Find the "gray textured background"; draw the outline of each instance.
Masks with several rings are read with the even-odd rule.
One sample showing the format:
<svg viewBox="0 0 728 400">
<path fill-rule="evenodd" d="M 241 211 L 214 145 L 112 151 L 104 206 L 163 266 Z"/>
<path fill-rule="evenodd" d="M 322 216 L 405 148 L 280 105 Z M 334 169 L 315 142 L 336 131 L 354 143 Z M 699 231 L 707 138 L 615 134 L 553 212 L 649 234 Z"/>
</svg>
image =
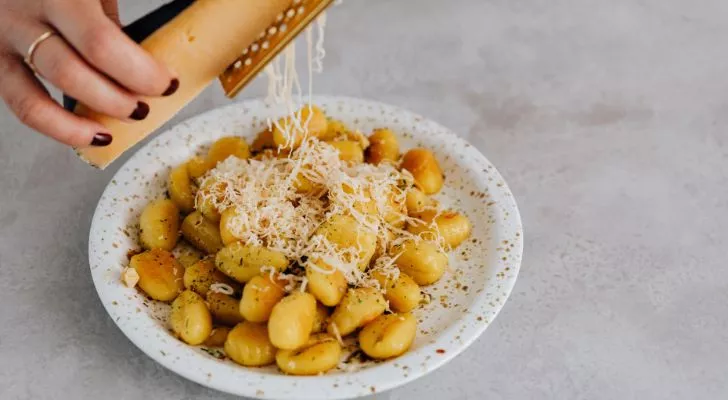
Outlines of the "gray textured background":
<svg viewBox="0 0 728 400">
<path fill-rule="evenodd" d="M 449 126 L 481 149 L 506 177 L 521 206 L 527 239 L 522 274 L 502 314 L 467 352 L 431 375 L 386 395 L 392 399 L 724 399 L 728 394 L 728 271 L 725 260 L 728 216 L 728 55 L 728 3 L 721 0 L 454 0 L 349 0 L 331 13 L 325 74 L 315 83 L 318 92 L 366 97 L 407 107 Z M 229 397 L 188 382 L 154 364 L 130 343 L 107 317 L 92 287 L 86 257 L 87 236 L 94 205 L 118 164 L 103 173 L 90 169 L 58 145 L 22 127 L 3 108 L 0 112 L 0 399 L 90 399 L 98 397 L 180 399 Z M 227 102 L 215 86 L 186 109 L 173 123 Z M 125 21 L 161 1 L 121 0 Z M 260 84 L 242 97 L 260 94 Z"/>
</svg>

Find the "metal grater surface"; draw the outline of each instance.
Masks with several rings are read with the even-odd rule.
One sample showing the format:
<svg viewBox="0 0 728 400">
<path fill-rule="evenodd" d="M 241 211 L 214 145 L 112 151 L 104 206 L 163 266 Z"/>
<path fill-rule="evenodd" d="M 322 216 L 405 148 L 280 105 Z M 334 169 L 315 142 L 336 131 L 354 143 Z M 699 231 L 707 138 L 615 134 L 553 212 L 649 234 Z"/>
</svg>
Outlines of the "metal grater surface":
<svg viewBox="0 0 728 400">
<path fill-rule="evenodd" d="M 293 0 L 291 6 L 277 17 L 276 21 L 263 32 L 259 36 L 257 40 L 243 51 L 242 55 L 220 75 L 220 80 L 227 96 L 231 98 L 236 96 L 259 72 L 290 43 L 330 5 L 335 2 L 333 0 Z"/>
</svg>

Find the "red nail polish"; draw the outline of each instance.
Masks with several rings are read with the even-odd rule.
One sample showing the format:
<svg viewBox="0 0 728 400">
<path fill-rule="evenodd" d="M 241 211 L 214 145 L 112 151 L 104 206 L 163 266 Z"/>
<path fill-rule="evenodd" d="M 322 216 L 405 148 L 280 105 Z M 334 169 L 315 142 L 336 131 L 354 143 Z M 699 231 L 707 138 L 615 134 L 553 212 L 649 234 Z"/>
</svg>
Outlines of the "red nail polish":
<svg viewBox="0 0 728 400">
<path fill-rule="evenodd" d="M 144 102 L 139 101 L 137 104 L 137 107 L 130 116 L 130 120 L 131 119 L 138 121 L 144 120 L 148 115 L 150 111 L 150 108 L 148 104 Z"/>
<path fill-rule="evenodd" d="M 103 147 L 103 146 L 107 146 L 112 142 L 113 138 L 110 134 L 104 133 L 97 133 L 94 137 L 91 143 L 92 146 Z"/>
<path fill-rule="evenodd" d="M 176 78 L 171 80 L 169 87 L 167 89 L 163 94 L 163 96 L 170 96 L 175 93 L 178 89 L 180 84 L 179 80 Z"/>
</svg>

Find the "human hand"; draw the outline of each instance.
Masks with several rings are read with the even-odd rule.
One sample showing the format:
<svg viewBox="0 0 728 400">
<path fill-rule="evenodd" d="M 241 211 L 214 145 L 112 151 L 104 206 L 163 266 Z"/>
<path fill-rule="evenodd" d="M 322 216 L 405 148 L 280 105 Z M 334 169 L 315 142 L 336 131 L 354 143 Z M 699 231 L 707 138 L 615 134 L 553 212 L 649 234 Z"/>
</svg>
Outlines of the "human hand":
<svg viewBox="0 0 728 400">
<path fill-rule="evenodd" d="M 112 142 L 112 137 L 102 124 L 78 116 L 64 109 L 52 99 L 42 83 L 24 61 L 32 44 L 49 31 L 56 33 L 38 43 L 30 60 L 37 70 L 37 74 L 62 91 L 95 111 L 130 122 L 145 119 L 150 110 L 140 96 L 169 96 L 177 90 L 179 83 L 174 74 L 158 62 L 122 32 L 119 25 L 117 0 L 0 0 L 0 96 L 12 111 L 24 124 L 56 140 L 75 147 L 104 146 Z"/>
</svg>

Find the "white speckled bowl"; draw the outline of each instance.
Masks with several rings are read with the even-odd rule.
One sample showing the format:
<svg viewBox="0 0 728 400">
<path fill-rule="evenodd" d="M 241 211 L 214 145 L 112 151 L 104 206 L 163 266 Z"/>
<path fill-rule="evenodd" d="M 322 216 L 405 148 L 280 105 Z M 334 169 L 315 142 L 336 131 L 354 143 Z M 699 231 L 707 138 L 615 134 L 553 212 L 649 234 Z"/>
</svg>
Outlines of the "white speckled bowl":
<svg viewBox="0 0 728 400">
<path fill-rule="evenodd" d="M 405 110 L 375 102 L 341 97 L 318 97 L 316 101 L 327 113 L 364 132 L 368 132 L 377 127 L 388 127 L 400 133 L 402 149 L 421 146 L 434 150 L 446 175 L 446 187 L 438 197 L 443 204 L 463 211 L 475 224 L 472 238 L 451 254 L 450 269 L 439 283 L 425 289 L 432 295 L 433 302 L 415 313 L 421 321 L 417 338 L 411 350 L 401 357 L 353 372 L 334 371 L 322 376 L 310 377 L 284 376 L 274 368 L 256 369 L 246 368 L 216 358 L 197 348 L 186 345 L 171 336 L 164 322 L 168 306 L 151 302 L 134 289 L 129 289 L 120 283 L 120 272 L 128 264 L 127 251 L 137 248 L 135 227 L 142 209 L 150 200 L 164 195 L 169 170 L 199 152 L 218 137 L 234 134 L 251 138 L 263 128 L 267 117 L 278 117 L 284 113 L 258 100 L 234 104 L 200 115 L 161 134 L 135 154 L 117 173 L 104 192 L 95 211 L 89 239 L 89 261 L 96 289 L 109 315 L 132 342 L 153 359 L 178 374 L 206 386 L 238 395 L 269 399 L 341 399 L 357 397 L 390 389 L 420 377 L 444 364 L 466 348 L 482 333 L 502 308 L 514 285 L 520 267 L 523 245 L 523 231 L 516 203 L 504 180 L 488 160 L 473 147 L 440 125 Z"/>
</svg>

